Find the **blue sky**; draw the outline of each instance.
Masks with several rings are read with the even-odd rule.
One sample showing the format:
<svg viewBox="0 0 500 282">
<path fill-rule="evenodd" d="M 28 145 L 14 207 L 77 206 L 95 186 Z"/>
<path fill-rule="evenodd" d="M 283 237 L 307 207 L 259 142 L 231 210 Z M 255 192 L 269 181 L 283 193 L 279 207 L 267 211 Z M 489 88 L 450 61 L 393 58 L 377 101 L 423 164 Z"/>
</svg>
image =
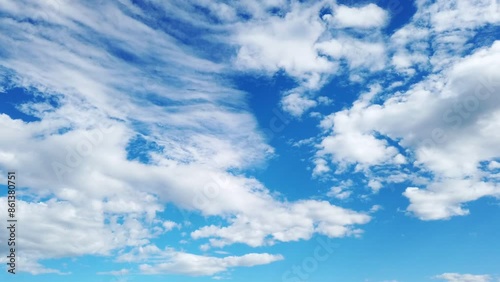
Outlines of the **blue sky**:
<svg viewBox="0 0 500 282">
<path fill-rule="evenodd" d="M 18 176 L 17 275 L 0 272 L 1 281 L 211 281 L 215 280 L 303 282 L 342 281 L 384 282 L 405 281 L 500 282 L 499 204 L 500 192 L 500 72 L 500 3 L 496 0 L 465 1 L 387 0 L 361 1 L 218 0 L 166 1 L 0 1 L 0 206 L 7 207 L 7 172 L 14 169 Z M 0 233 L 0 263 L 6 264 L 7 233 Z M 0 228 L 6 230 L 7 213 L 0 214 Z"/>
</svg>

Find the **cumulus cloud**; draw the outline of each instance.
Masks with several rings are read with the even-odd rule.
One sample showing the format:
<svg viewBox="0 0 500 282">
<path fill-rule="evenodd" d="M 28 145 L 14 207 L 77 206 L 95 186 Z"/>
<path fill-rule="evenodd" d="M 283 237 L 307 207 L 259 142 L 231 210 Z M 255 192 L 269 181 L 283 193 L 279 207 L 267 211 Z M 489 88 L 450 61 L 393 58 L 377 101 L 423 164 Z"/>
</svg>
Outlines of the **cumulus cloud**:
<svg viewBox="0 0 500 282">
<path fill-rule="evenodd" d="M 492 183 L 488 183 L 476 180 L 460 179 L 445 179 L 447 180 L 434 182 L 427 186 L 425 190 L 414 187 L 408 187 L 403 194 L 410 200 L 410 204 L 407 210 L 412 212 L 421 219 L 426 220 L 445 219 L 454 216 L 466 215 L 469 214 L 469 210 L 463 207 L 463 204 L 487 196 L 491 196 L 500 197 L 500 191 L 497 184 Z"/>
<path fill-rule="evenodd" d="M 320 42 L 315 45 L 316 50 L 321 54 L 328 55 L 330 58 L 338 60 L 346 60 L 350 70 L 367 69 L 371 71 L 376 71 L 380 70 L 385 66 L 386 48 L 383 42 L 377 41 L 360 40 L 346 36 L 342 37 L 334 38 L 330 40 Z"/>
<path fill-rule="evenodd" d="M 331 187 L 329 192 L 327 192 L 327 196 L 336 198 L 342 200 L 349 198 L 350 196 L 353 192 L 351 191 L 353 183 L 350 179 L 346 181 L 342 181 L 339 185 Z"/>
<path fill-rule="evenodd" d="M 491 24 L 497 24 L 500 20 L 497 1 L 489 1 L 459 2 L 440 1 L 430 2 L 422 1 L 416 2 L 417 10 L 410 23 L 398 30 L 391 36 L 390 47 L 393 51 L 392 64 L 399 71 L 408 75 L 413 75 L 418 70 L 429 70 L 440 71 L 451 65 L 465 53 L 473 47 L 469 40 L 476 34 L 472 31 Z"/>
<path fill-rule="evenodd" d="M 325 24 L 319 19 L 318 14 L 321 7 L 321 3 L 313 5 L 295 3 L 291 10 L 284 17 L 272 16 L 262 21 L 251 21 L 238 27 L 236 41 L 240 47 L 235 62 L 243 68 L 262 70 L 273 73 L 282 69 L 292 76 L 310 83 L 313 88 L 317 88 L 319 82 L 315 76 L 321 73 L 334 71 L 335 64 L 323 57 L 318 56 L 313 46 L 326 28 Z"/>
<path fill-rule="evenodd" d="M 388 15 L 386 11 L 374 4 L 370 4 L 360 7 L 350 7 L 342 5 L 336 7 L 334 15 L 332 19 L 333 22 L 342 27 L 368 28 L 377 27 L 379 28 L 384 26 L 388 21 Z"/>
<path fill-rule="evenodd" d="M 458 62 L 445 72 L 418 83 L 403 95 L 396 95 L 385 101 L 383 105 L 369 105 L 364 102 L 363 98 L 356 102 L 351 109 L 338 112 L 327 117 L 321 123 L 325 130 L 333 129 L 333 134 L 324 138 L 320 144 L 318 155 L 332 155 L 334 161 L 366 164 L 372 166 L 387 163 L 405 163 L 405 159 L 398 151 L 384 140 L 376 137 L 373 132 L 385 135 L 393 139 L 399 139 L 401 146 L 415 149 L 415 164 L 423 166 L 443 179 L 430 186 L 428 192 L 409 187 L 405 194 L 411 201 L 409 209 L 421 217 L 429 219 L 447 218 L 453 215 L 463 215 L 468 213 L 460 208 L 460 204 L 486 196 L 498 196 L 498 187 L 493 183 L 482 183 L 479 179 L 483 173 L 478 167 L 480 161 L 486 161 L 498 156 L 499 152 L 490 142 L 497 139 L 496 122 L 498 99 L 492 94 L 497 92 L 499 79 L 493 70 L 500 44 L 496 42 L 491 47 L 480 50 Z M 474 182 L 465 179 L 472 176 Z"/>
<path fill-rule="evenodd" d="M 332 205 L 326 201 L 304 200 L 299 202 L 282 204 L 275 203 L 275 206 L 267 206 L 266 209 L 256 208 L 244 214 L 239 214 L 229 220 L 231 224 L 229 226 L 223 227 L 212 225 L 203 227 L 191 233 L 191 237 L 195 239 L 204 238 L 210 238 L 210 244 L 215 247 L 221 247 L 235 243 L 243 243 L 255 247 L 259 246 L 272 245 L 278 242 L 285 242 L 302 240 L 311 238 L 314 233 L 322 234 L 331 237 L 341 237 L 359 234 L 362 231 L 354 226 L 364 224 L 370 221 L 371 217 L 366 213 L 362 213 Z M 267 216 L 270 212 L 274 215 L 271 217 Z"/>
<path fill-rule="evenodd" d="M 297 81 L 298 87 L 292 91 L 292 95 L 284 95 L 282 102 L 283 109 L 298 117 L 306 110 L 317 105 L 317 102 L 306 96 L 309 92 L 318 90 L 328 81 L 330 77 L 341 73 L 345 62 L 350 70 L 374 72 L 382 70 L 386 63 L 386 47 L 382 40 L 380 29 L 387 21 L 387 13 L 377 6 L 372 4 L 359 8 L 351 8 L 344 6 L 333 5 L 328 1 L 320 1 L 313 4 L 306 2 L 294 2 L 282 10 L 282 14 L 269 16 L 263 19 L 246 21 L 237 25 L 233 30 L 236 34 L 232 39 L 238 47 L 235 63 L 243 70 L 263 71 L 270 76 L 282 70 Z M 348 27 L 363 28 L 375 28 L 361 38 L 356 39 L 343 30 Z M 334 21 L 331 14 L 327 14 L 320 17 L 320 11 L 327 8 L 335 14 Z M 356 17 L 350 17 L 354 13 Z"/>
<path fill-rule="evenodd" d="M 485 19 L 470 20 L 465 26 L 480 27 L 492 22 L 498 22 L 497 16 L 492 16 L 490 3 L 463 4 L 451 7 L 439 1 L 435 3 L 419 3 L 417 12 L 412 21 L 394 33 L 389 42 L 389 48 L 396 71 L 404 74 L 405 70 L 430 74 L 426 78 L 411 85 L 401 92 L 383 90 L 379 87 L 371 87 L 369 91 L 361 94 L 351 107 L 325 116 L 319 124 L 325 135 L 317 145 L 316 159 L 329 159 L 332 166 L 343 167 L 354 164 L 356 171 L 363 170 L 367 177 L 373 177 L 372 169 L 387 171 L 396 168 L 400 171 L 402 165 L 409 165 L 432 174 L 434 178 L 422 182 L 417 172 L 411 172 L 406 180 L 417 180 L 421 182 L 403 192 L 410 201 L 409 211 L 424 220 L 433 220 L 468 214 L 465 203 L 487 196 L 499 197 L 499 186 L 491 180 L 494 175 L 481 167 L 481 162 L 491 163 L 489 170 L 495 166 L 492 162 L 500 153 L 491 142 L 498 142 L 497 126 L 499 104 L 497 96 L 500 78 L 496 73 L 500 42 L 470 50 L 470 55 L 462 56 L 468 47 L 463 44 L 474 36 L 462 26 L 455 28 L 447 24 L 445 13 L 451 17 L 463 12 L 466 6 L 476 13 L 481 11 L 488 15 Z M 424 15 L 429 15 L 433 12 L 428 27 L 417 25 L 418 20 L 425 21 Z M 341 44 L 329 46 L 330 54 L 341 53 Z M 376 191 L 382 187 L 379 183 L 368 181 L 371 188 Z M 331 169 L 321 163 L 320 170 L 327 172 Z M 434 42 L 431 49 L 426 42 Z M 382 102 L 372 103 L 377 99 Z M 404 54 L 412 54 L 410 58 Z"/>
<path fill-rule="evenodd" d="M 318 153 L 321 155 L 332 155 L 337 162 L 347 161 L 345 162 L 356 162 L 364 164 L 377 164 L 388 161 L 396 156 L 397 150 L 387 145 L 386 141 L 378 139 L 371 135 L 354 133 L 346 133 L 333 136 L 330 136 L 322 140 L 321 146 L 322 150 Z"/>
<path fill-rule="evenodd" d="M 330 171 L 330 169 L 326 160 L 321 158 L 318 158 L 313 161 L 313 162 L 315 166 L 314 166 L 312 174 L 314 176 L 319 176 L 326 173 Z"/>
<path fill-rule="evenodd" d="M 293 115 L 297 117 L 301 117 L 303 113 L 309 109 L 316 106 L 317 102 L 313 100 L 303 97 L 300 94 L 296 93 L 291 93 L 293 94 L 286 95 L 281 101 L 283 109 Z"/>
</svg>

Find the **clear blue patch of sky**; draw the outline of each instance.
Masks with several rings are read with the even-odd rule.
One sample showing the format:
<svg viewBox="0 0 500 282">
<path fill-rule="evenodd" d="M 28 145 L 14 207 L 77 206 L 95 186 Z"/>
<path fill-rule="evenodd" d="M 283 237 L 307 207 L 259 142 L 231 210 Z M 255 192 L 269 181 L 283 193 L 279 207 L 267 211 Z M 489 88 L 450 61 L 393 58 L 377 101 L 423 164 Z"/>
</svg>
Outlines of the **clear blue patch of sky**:
<svg viewBox="0 0 500 282">
<path fill-rule="evenodd" d="M 498 212 L 498 207 L 493 205 L 493 201 L 486 199 L 479 200 L 469 205 L 473 210 L 471 215 L 462 217 L 455 217 L 451 220 L 429 221 L 423 221 L 407 215 L 400 210 L 405 207 L 400 200 L 391 201 L 395 196 L 398 200 L 402 191 L 386 189 L 381 191 L 379 196 L 384 198 L 384 209 L 376 213 L 376 217 L 368 224 L 360 227 L 366 231 L 361 238 L 351 238 L 335 239 L 339 244 L 329 260 L 321 264 L 308 281 L 320 282 L 325 281 L 383 281 L 389 279 L 414 282 L 423 281 L 432 281 L 430 277 L 446 272 L 471 273 L 489 273 L 494 274 L 500 260 L 500 254 L 495 251 L 500 245 L 496 238 L 499 234 L 500 227 L 494 225 Z M 300 263 L 303 258 L 299 256 L 296 264 Z M 481 258 L 481 263 L 477 263 L 477 257 Z M 308 249 L 301 249 L 306 254 Z"/>
<path fill-rule="evenodd" d="M 20 119 L 26 122 L 40 121 L 41 120 L 37 117 L 27 114 L 20 109 L 20 105 L 26 103 L 49 102 L 53 106 L 57 106 L 57 102 L 53 99 L 49 98 L 45 98 L 39 95 L 34 95 L 33 91 L 24 88 L 14 87 L 12 88 L 7 88 L 4 93 L 0 93 L 0 113 L 6 114 L 13 119 Z M 4 86 L 8 87 L 7 85 Z"/>
<path fill-rule="evenodd" d="M 144 136 L 138 134 L 130 140 L 126 147 L 127 155 L 127 160 L 136 160 L 142 163 L 147 164 L 151 163 L 151 153 L 162 153 L 164 148 L 163 146 L 157 144 L 156 142 L 147 140 Z"/>
<path fill-rule="evenodd" d="M 295 81 L 281 72 L 272 77 L 248 75 L 243 75 L 232 78 L 237 88 L 245 92 L 249 93 L 248 100 L 250 110 L 254 113 L 260 128 L 267 138 L 268 143 L 275 148 L 276 156 L 267 162 L 265 167 L 256 170 L 251 174 L 261 181 L 271 190 L 285 192 L 290 199 L 300 198 L 305 194 L 312 194 L 316 193 L 315 183 L 310 181 L 310 171 L 306 170 L 308 154 L 291 146 L 290 139 L 300 140 L 314 136 L 318 133 L 315 121 L 310 119 L 297 120 L 282 111 L 280 101 L 284 93 L 297 85 Z"/>
</svg>

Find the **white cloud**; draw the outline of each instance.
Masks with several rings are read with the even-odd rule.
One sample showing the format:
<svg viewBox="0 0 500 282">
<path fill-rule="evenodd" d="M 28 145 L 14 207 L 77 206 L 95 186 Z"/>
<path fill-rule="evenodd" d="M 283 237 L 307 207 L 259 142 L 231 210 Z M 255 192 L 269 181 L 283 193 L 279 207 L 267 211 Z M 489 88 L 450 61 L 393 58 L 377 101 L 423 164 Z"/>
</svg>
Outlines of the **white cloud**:
<svg viewBox="0 0 500 282">
<path fill-rule="evenodd" d="M 376 71 L 381 70 L 385 66 L 386 48 L 383 42 L 377 41 L 370 42 L 365 39 L 364 41 L 346 36 L 335 38 L 327 40 L 317 43 L 315 46 L 319 53 L 327 55 L 336 60 L 346 59 L 348 63 L 349 69 L 353 70 L 358 69 L 367 69 L 371 71 Z"/>
<path fill-rule="evenodd" d="M 322 149 L 319 151 L 319 155 L 332 155 L 332 156 L 336 162 L 354 162 L 371 165 L 377 164 L 389 161 L 397 155 L 397 150 L 392 147 L 388 147 L 387 143 L 384 140 L 378 139 L 371 135 L 354 133 L 344 133 L 326 137 L 320 145 Z"/>
<path fill-rule="evenodd" d="M 162 224 L 165 230 L 165 231 L 169 231 L 175 228 L 180 228 L 180 225 L 179 224 L 172 221 L 166 220 L 168 221 L 164 221 L 163 224 Z"/>
<path fill-rule="evenodd" d="M 208 276 L 220 273 L 236 267 L 248 267 L 272 263 L 284 259 L 282 255 L 274 255 L 266 253 L 251 253 L 240 256 L 233 256 L 217 257 L 197 255 L 189 253 L 176 251 L 170 248 L 160 249 L 154 245 L 148 245 L 134 249 L 118 257 L 118 261 L 141 262 L 145 262 L 138 267 L 142 274 L 181 274 L 193 276 Z"/>
<path fill-rule="evenodd" d="M 459 29 L 463 30 L 477 27 L 485 24 L 498 22 L 500 19 L 499 9 L 497 1 L 483 0 L 484 1 L 464 2 L 450 3 L 446 1 L 439 1 L 430 5 L 425 11 L 426 14 L 430 16 L 430 20 L 437 32 Z M 457 20 L 460 20 L 460 26 L 455 24 Z"/>
<path fill-rule="evenodd" d="M 445 273 L 440 275 L 435 276 L 436 279 L 439 279 L 444 280 L 450 282 L 487 282 L 492 281 L 490 276 L 488 275 L 479 275 L 467 274 L 449 273 Z"/>
<path fill-rule="evenodd" d="M 335 164 L 358 164 L 357 169 L 390 164 L 395 166 L 411 162 L 414 166 L 425 169 L 436 177 L 436 181 L 425 189 L 408 188 L 405 193 L 410 202 L 409 210 L 422 219 L 442 219 L 457 215 L 465 215 L 469 212 L 463 208 L 463 204 L 486 196 L 499 197 L 499 187 L 493 183 L 480 180 L 489 173 L 479 169 L 480 161 L 490 161 L 498 157 L 500 153 L 493 142 L 499 142 L 498 119 L 500 115 L 500 100 L 493 94 L 498 92 L 500 78 L 495 70 L 500 62 L 500 41 L 491 46 L 478 49 L 469 56 L 460 59 L 455 57 L 448 67 L 413 85 L 408 91 L 391 95 L 381 104 L 371 104 L 370 100 L 373 95 L 362 94 L 350 109 L 343 110 L 327 116 L 321 121 L 320 126 L 328 134 L 318 145 L 317 157 L 331 156 Z M 379 136 L 387 137 L 398 142 L 407 152 L 400 151 Z M 411 151 L 415 157 L 410 161 L 403 155 Z"/>
<path fill-rule="evenodd" d="M 368 187 L 370 187 L 374 193 L 377 193 L 383 186 L 381 182 L 380 181 L 371 179 L 368 183 Z"/>
<path fill-rule="evenodd" d="M 154 265 L 144 264 L 140 265 L 141 272 L 145 274 L 160 274 L 164 273 L 183 274 L 193 276 L 204 276 L 213 275 L 235 267 L 248 267 L 272 263 L 283 259 L 282 255 L 273 255 L 265 253 L 251 253 L 240 256 L 229 256 L 221 258 L 215 257 L 208 257 L 178 252 L 173 254 L 169 262 L 156 264 Z"/>
<path fill-rule="evenodd" d="M 375 205 L 371 207 L 370 212 L 373 213 L 377 212 L 378 211 L 383 209 L 384 208 L 380 205 Z"/>
<path fill-rule="evenodd" d="M 353 191 L 349 190 L 351 188 L 352 182 L 348 182 L 346 183 L 341 183 L 341 185 L 337 186 L 331 187 L 329 192 L 326 194 L 327 196 L 336 198 L 342 200 L 349 198 Z"/>
<path fill-rule="evenodd" d="M 288 95 L 287 95 L 283 98 L 281 102 L 282 104 L 282 108 L 286 111 L 295 116 L 298 117 L 302 116 L 303 113 L 309 109 L 315 107 L 317 104 L 317 102 L 313 100 L 304 97 L 297 93 L 292 93 Z"/>
<path fill-rule="evenodd" d="M 342 208 L 324 201 L 310 200 L 286 201 L 276 198 L 259 181 L 238 172 L 264 162 L 273 152 L 260 133 L 255 118 L 246 109 L 245 94 L 233 88 L 223 77 L 233 69 L 232 62 L 213 62 L 167 33 L 172 31 L 148 26 L 149 15 L 130 2 L 122 1 L 120 6 L 102 2 L 100 9 L 85 3 L 61 1 L 30 3 L 25 1 L 5 2 L 0 11 L 8 16 L 0 19 L 0 44 L 10 46 L 0 57 L 2 79 L 9 79 L 9 85 L 35 91 L 40 98 L 56 100 L 57 107 L 47 102 L 28 102 L 18 108 L 41 120 L 28 123 L 0 114 L 0 171 L 17 166 L 27 172 L 23 181 L 33 199 L 19 202 L 22 220 L 30 223 L 27 232 L 19 233 L 19 241 L 31 251 L 25 253 L 24 264 L 31 273 L 62 273 L 37 263 L 42 259 L 88 255 L 105 255 L 129 247 L 143 250 L 144 259 L 165 252 L 146 244 L 164 230 L 170 230 L 180 225 L 157 215 L 167 203 L 208 216 L 219 216 L 227 226 L 202 226 L 190 234 L 193 239 L 208 238 L 208 247 L 220 247 L 235 243 L 257 246 L 307 239 L 316 233 L 336 237 L 361 234 L 359 227 L 371 219 L 370 214 Z M 185 21 L 197 24 L 215 33 L 207 35 L 203 40 L 229 40 L 235 53 L 234 61 L 240 70 L 263 71 L 270 75 L 282 71 L 298 81 L 298 87 L 284 93 L 282 106 L 297 117 L 319 104 L 328 104 L 328 98 L 314 99 L 314 93 L 333 76 L 348 68 L 351 80 L 362 81 L 366 72 L 375 72 L 385 68 L 388 55 L 396 71 L 410 73 L 425 69 L 432 73 L 403 93 L 392 93 L 382 104 L 370 104 L 383 87 L 373 87 L 349 108 L 324 117 L 319 127 L 324 130 L 314 162 L 313 175 L 323 175 L 331 170 L 327 160 L 345 164 L 357 164 L 366 171 L 372 166 L 409 164 L 430 172 L 436 177 L 435 183 L 408 188 L 404 194 L 411 200 L 408 210 L 423 219 L 440 219 L 469 213 L 463 204 L 487 196 L 499 197 L 498 186 L 481 179 L 487 174 L 477 164 L 498 158 L 500 103 L 496 96 L 482 99 L 488 93 L 498 92 L 500 42 L 460 59 L 474 28 L 499 21 L 492 7 L 481 3 L 448 5 L 442 0 L 428 6 L 422 2 L 413 21 L 386 41 L 377 28 L 387 24 L 387 13 L 374 5 L 357 8 L 332 6 L 334 16 L 321 19 L 318 14 L 327 2 L 288 4 L 284 1 L 243 1 L 235 5 L 200 0 L 175 6 L 165 2 L 153 2 Z M 211 275 L 238 266 L 250 266 L 282 259 L 277 255 L 255 254 L 221 258 L 200 256 L 169 250 L 170 262 L 143 264 L 142 271 L 149 273 L 175 272 L 196 275 Z M 142 136 L 164 150 L 142 152 L 150 158 L 148 165 L 127 158 L 127 144 L 137 136 Z M 198 4 L 224 24 L 218 26 L 205 22 L 191 12 Z M 362 40 L 352 37 L 343 27 L 369 28 Z M 250 16 L 244 21 L 233 23 L 241 11 Z M 457 18 L 465 18 L 466 26 L 454 29 Z M 398 147 L 410 150 L 415 156 L 406 158 Z M 281 8 L 280 13 L 272 16 L 268 11 L 272 6 Z M 415 23 L 428 18 L 429 30 Z M 381 187 L 375 180 L 367 184 L 375 191 Z M 416 179 L 401 173 L 391 179 Z M 333 196 L 347 197 L 344 190 L 335 190 Z M 346 18 L 351 12 L 366 17 Z M 45 24 L 34 24 L 28 17 Z M 395 147 L 384 136 L 399 144 Z M 42 238 L 34 235 L 48 233 Z"/>
<path fill-rule="evenodd" d="M 237 215 L 229 220 L 231 224 L 225 227 L 221 227 L 213 225 L 203 227 L 191 233 L 191 235 L 194 239 L 205 238 L 210 238 L 211 245 L 215 247 L 222 247 L 229 244 L 238 243 L 244 243 L 254 247 L 267 245 L 271 245 L 279 241 L 284 242 L 310 239 L 313 234 L 317 233 L 325 235 L 329 237 L 341 237 L 359 234 L 360 230 L 355 228 L 354 225 L 364 224 L 370 221 L 370 216 L 365 213 L 357 212 L 332 205 L 326 201 L 304 200 L 295 203 L 283 204 L 276 203 L 268 206 L 264 209 L 254 206 L 252 212 Z M 267 216 L 271 213 L 272 217 Z"/>
<path fill-rule="evenodd" d="M 386 25 L 388 21 L 388 15 L 386 11 L 374 4 L 370 4 L 360 7 L 350 7 L 342 5 L 336 7 L 332 21 L 341 27 L 368 28 L 378 28 L 382 27 Z"/>
<path fill-rule="evenodd" d="M 488 169 L 493 170 L 495 169 L 499 169 L 500 167 L 500 162 L 495 161 L 491 161 L 488 165 Z"/>
<path fill-rule="evenodd" d="M 374 136 L 373 131 L 364 125 L 364 119 L 371 100 L 381 91 L 380 85 L 371 85 L 369 91 L 362 94 L 350 110 L 343 110 L 327 116 L 320 122 L 320 127 L 326 132 L 332 132 L 329 136 L 324 137 L 318 147 L 317 156 L 323 156 L 328 155 L 332 157 L 335 163 L 358 163 L 364 165 L 372 165 L 384 163 L 404 163 L 404 161 L 396 148 L 388 145 L 387 141 Z"/>
<path fill-rule="evenodd" d="M 112 250 L 127 246 L 134 246 L 146 243 L 151 236 L 148 224 L 144 224 L 142 215 L 132 213 L 119 218 L 122 223 L 118 223 L 118 216 L 107 217 L 103 211 L 104 207 L 102 203 L 90 198 L 87 205 L 77 205 L 73 203 L 62 201 L 50 200 L 45 202 L 33 203 L 18 200 L 16 204 L 19 208 L 17 214 L 18 219 L 21 224 L 23 232 L 19 233 L 17 238 L 20 252 L 21 261 L 19 270 L 34 274 L 47 273 L 63 273 L 57 270 L 45 268 L 36 261 L 41 258 L 51 258 L 74 257 L 85 255 L 110 255 Z M 5 229 L 6 215 L 3 215 L 1 227 Z M 6 205 L 6 198 L 2 197 L 0 203 Z M 109 219 L 109 224 L 104 223 L 105 218 Z"/>
<path fill-rule="evenodd" d="M 485 196 L 491 196 L 500 197 L 500 189 L 497 184 L 482 182 L 476 179 L 470 180 L 448 179 L 432 183 L 424 189 L 420 189 L 413 187 L 407 188 L 404 194 L 410 200 L 410 204 L 407 210 L 412 212 L 421 219 L 426 220 L 445 219 L 454 216 L 466 215 L 470 212 L 463 207 L 463 203 L 473 201 Z"/>
<path fill-rule="evenodd" d="M 320 105 L 328 105 L 326 106 L 333 104 L 333 99 L 330 98 L 326 96 L 320 96 L 316 99 Z"/>
<path fill-rule="evenodd" d="M 330 171 L 327 161 L 321 158 L 318 158 L 313 161 L 313 162 L 315 166 L 313 169 L 312 175 L 315 176 L 319 176 L 324 174 Z"/>
<path fill-rule="evenodd" d="M 320 1 L 313 4 L 294 2 L 283 10 L 282 15 L 272 15 L 256 20 L 250 20 L 238 24 L 232 29 L 233 35 L 229 38 L 238 48 L 235 63 L 241 70 L 262 71 L 270 75 L 283 71 L 298 82 L 298 87 L 291 92 L 301 99 L 293 99 L 300 104 L 291 107 L 289 95 L 285 95 L 282 102 L 285 110 L 289 110 L 293 115 L 298 116 L 307 109 L 315 106 L 316 102 L 309 98 L 304 93 L 319 90 L 333 76 L 343 72 L 342 62 L 347 62 L 349 70 L 357 70 L 351 76 L 352 80 L 362 81 L 364 75 L 357 72 L 373 72 L 383 70 L 387 60 L 386 49 L 380 30 L 368 32 L 362 39 L 356 39 L 343 29 L 352 26 L 357 28 L 382 27 L 387 21 L 387 13 L 377 6 L 372 4 L 359 8 L 348 8 L 344 6 L 331 5 L 330 1 Z M 338 17 L 335 23 L 329 21 L 325 15 L 322 20 L 319 16 L 321 9 L 329 6 Z M 349 15 L 353 13 L 358 14 L 354 18 L 363 20 L 352 20 Z M 305 99 L 310 100 L 307 106 L 303 103 Z"/>
<path fill-rule="evenodd" d="M 410 23 L 395 32 L 391 37 L 391 48 L 394 52 L 392 63 L 398 70 L 409 75 L 414 75 L 415 69 L 440 71 L 452 65 L 461 55 L 474 46 L 470 41 L 476 33 L 473 31 L 490 24 L 497 24 L 500 20 L 499 6 L 495 0 L 450 2 L 445 0 L 430 2 L 416 2 L 417 10 Z"/>
<path fill-rule="evenodd" d="M 305 4 L 296 4 L 292 8 L 284 17 L 270 16 L 266 20 L 246 23 L 239 26 L 236 32 L 236 41 L 241 46 L 236 59 L 236 63 L 242 67 L 253 69 L 264 70 L 273 73 L 281 69 L 284 70 L 292 76 L 300 79 L 309 80 L 311 73 L 325 72 L 333 70 L 335 65 L 330 62 L 325 58 L 317 56 L 313 46 L 320 36 L 326 29 L 325 25 L 321 22 L 317 15 L 321 6 L 317 4 L 309 7 Z"/>
<path fill-rule="evenodd" d="M 139 248 L 178 225 L 158 215 L 168 202 L 188 211 L 198 211 L 204 216 L 218 216 L 229 225 L 225 227 L 205 226 L 192 233 L 194 238 L 208 238 L 211 246 L 215 247 L 240 242 L 253 246 L 306 239 L 317 233 L 333 237 L 356 235 L 362 232 L 354 226 L 366 224 L 371 219 L 369 215 L 335 206 L 327 202 L 311 200 L 287 202 L 270 195 L 270 191 L 255 179 L 231 171 L 240 171 L 260 164 L 274 152 L 258 130 L 255 118 L 245 110 L 245 94 L 233 88 L 223 79 L 229 66 L 202 58 L 162 30 L 152 28 L 140 21 L 145 15 L 133 4 L 125 2 L 119 7 L 106 2 L 100 10 L 83 3 L 27 3 L 20 1 L 2 6 L 1 10 L 11 16 L 1 19 L 0 42 L 13 47 L 0 58 L 2 79 L 10 78 L 10 85 L 36 91 L 40 97 L 57 101 L 56 105 L 45 102 L 28 102 L 21 106 L 22 110 L 41 119 L 30 123 L 0 114 L 0 134 L 7 137 L 0 139 L 0 171 L 15 167 L 26 172 L 23 182 L 33 200 L 18 203 L 25 212 L 23 221 L 29 223 L 29 229 L 19 234 L 19 241 L 31 251 L 25 253 L 32 268 L 22 270 L 34 273 L 59 272 L 39 265 L 38 260 L 85 255 L 108 255 L 129 247 Z M 273 43 L 277 35 L 287 43 L 261 55 L 275 67 L 284 68 L 304 79 L 306 88 L 321 84 L 321 73 L 334 65 L 312 52 L 308 58 L 294 58 L 294 52 L 281 56 L 288 43 L 298 43 L 296 52 L 307 52 L 324 28 L 309 12 L 296 9 L 289 16 L 264 26 L 252 21 L 249 31 L 275 32 L 263 37 Z M 147 164 L 127 158 L 127 145 L 138 135 L 164 149 L 143 152 L 151 161 Z M 239 39 L 249 48 L 261 47 L 259 33 L 246 32 Z M 243 256 L 239 259 L 225 259 L 226 267 L 258 264 L 254 256 Z M 30 12 L 44 14 L 39 20 L 50 24 L 33 24 L 25 19 Z M 149 271 L 163 271 L 161 266 L 153 265 L 143 267 Z M 231 22 L 231 10 L 225 15 L 215 15 Z M 269 211 L 274 211 L 279 221 L 268 216 Z M 211 268 L 214 260 L 201 259 Z M 260 257 L 265 262 L 277 257 Z M 305 43 L 300 36 L 312 37 Z M 281 63 L 272 62 L 276 54 Z M 311 25 L 304 25 L 302 20 L 309 20 Z M 33 236 L 43 233 L 48 236 Z"/>
</svg>

